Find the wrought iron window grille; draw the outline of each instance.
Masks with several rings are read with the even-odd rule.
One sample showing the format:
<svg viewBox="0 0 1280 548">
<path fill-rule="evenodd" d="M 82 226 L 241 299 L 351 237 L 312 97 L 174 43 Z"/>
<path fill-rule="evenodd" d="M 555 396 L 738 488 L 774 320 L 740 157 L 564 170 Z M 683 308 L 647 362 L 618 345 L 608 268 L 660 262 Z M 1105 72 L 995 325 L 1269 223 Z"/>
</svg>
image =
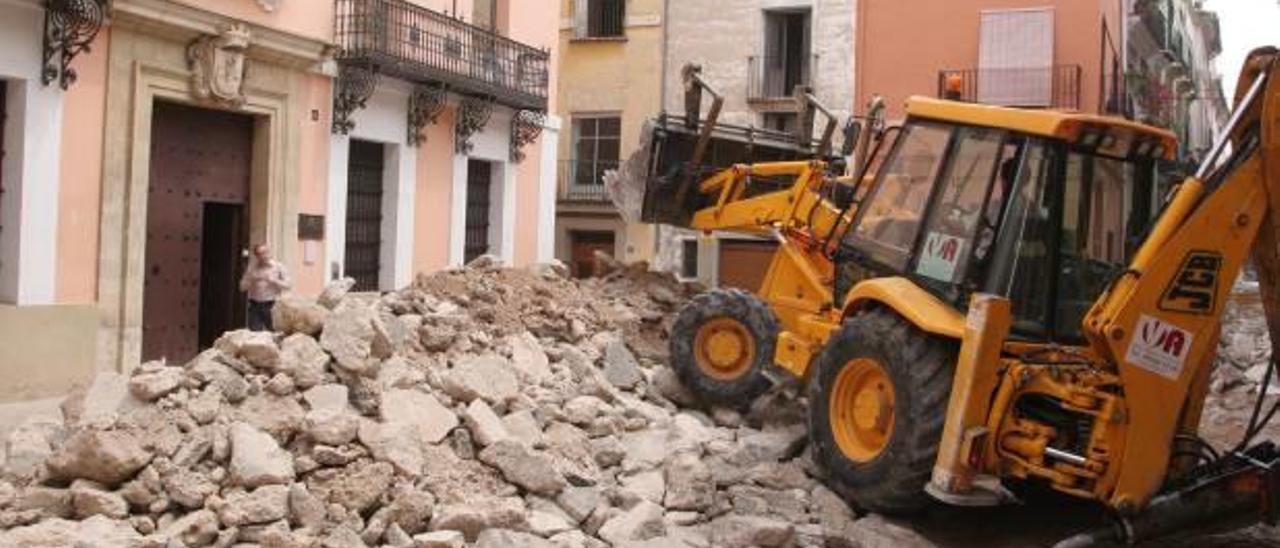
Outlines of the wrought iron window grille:
<svg viewBox="0 0 1280 548">
<path fill-rule="evenodd" d="M 44 0 L 45 12 L 43 42 L 43 67 L 41 77 L 42 83 L 47 86 L 57 80 L 61 88 L 65 90 L 76 81 L 77 73 L 69 64 L 79 53 L 90 51 L 90 46 L 100 30 L 111 8 L 111 0 Z"/>
</svg>

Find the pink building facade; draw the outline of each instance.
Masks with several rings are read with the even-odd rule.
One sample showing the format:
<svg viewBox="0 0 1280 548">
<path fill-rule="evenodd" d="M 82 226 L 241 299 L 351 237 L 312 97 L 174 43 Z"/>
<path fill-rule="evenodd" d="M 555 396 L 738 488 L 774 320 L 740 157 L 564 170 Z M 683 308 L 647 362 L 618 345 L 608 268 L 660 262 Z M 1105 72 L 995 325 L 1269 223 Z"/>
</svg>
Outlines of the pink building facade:
<svg viewBox="0 0 1280 548">
<path fill-rule="evenodd" d="M 390 290 L 410 283 L 415 273 L 453 267 L 484 253 L 515 267 L 551 259 L 554 249 L 555 168 L 558 121 L 553 115 L 559 20 L 555 0 L 72 0 L 49 4 L 34 0 L 0 0 L 0 296 L 0 375 L 12 380 L 0 393 L 0 402 L 58 395 L 100 370 L 124 371 L 145 359 L 186 360 L 219 331 L 243 321 L 243 301 L 235 286 L 245 247 L 265 241 L 292 272 L 297 293 L 314 296 L 332 278 L 353 276 L 363 291 Z M 73 37 L 64 44 L 42 40 L 49 24 Z"/>
</svg>

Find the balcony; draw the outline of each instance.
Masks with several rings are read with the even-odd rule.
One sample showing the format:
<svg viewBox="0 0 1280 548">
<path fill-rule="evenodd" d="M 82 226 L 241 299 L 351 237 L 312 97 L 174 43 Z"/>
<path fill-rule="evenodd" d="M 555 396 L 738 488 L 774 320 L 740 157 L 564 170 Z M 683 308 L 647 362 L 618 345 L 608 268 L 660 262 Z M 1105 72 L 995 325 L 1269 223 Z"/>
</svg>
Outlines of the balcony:
<svg viewBox="0 0 1280 548">
<path fill-rule="evenodd" d="M 812 87 L 815 82 L 812 69 L 817 66 L 818 55 L 814 55 L 780 56 L 752 56 L 748 58 L 748 83 L 747 98 L 749 102 L 764 102 L 788 100 L 792 98 L 796 86 Z"/>
<path fill-rule="evenodd" d="M 559 167 L 559 201 L 568 203 L 583 204 L 596 204 L 612 206 L 612 201 L 606 189 L 603 179 L 604 173 L 618 168 L 620 161 L 594 161 L 561 160 Z"/>
<path fill-rule="evenodd" d="M 1081 103 L 1082 68 L 1078 65 L 1057 65 L 1052 67 L 1034 68 L 941 70 L 938 75 L 937 89 L 939 96 L 963 101 L 1006 106 L 1080 110 Z M 948 95 L 947 82 L 959 80 L 959 94 Z"/>
<path fill-rule="evenodd" d="M 403 0 L 336 0 L 335 36 L 339 51 L 336 57 L 341 62 L 365 63 L 376 67 L 378 73 L 422 83 L 444 83 L 457 93 L 495 98 L 500 103 L 519 109 L 546 110 L 549 75 L 549 53 Z"/>
</svg>

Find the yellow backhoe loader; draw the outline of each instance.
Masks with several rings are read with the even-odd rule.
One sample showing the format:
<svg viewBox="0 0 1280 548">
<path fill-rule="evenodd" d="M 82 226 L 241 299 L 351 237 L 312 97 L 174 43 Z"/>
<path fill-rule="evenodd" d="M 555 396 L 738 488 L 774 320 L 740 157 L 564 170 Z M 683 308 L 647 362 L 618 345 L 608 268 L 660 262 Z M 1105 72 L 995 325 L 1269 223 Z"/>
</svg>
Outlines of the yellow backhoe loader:
<svg viewBox="0 0 1280 548">
<path fill-rule="evenodd" d="M 1245 260 L 1253 254 L 1272 340 L 1280 341 L 1276 288 L 1280 257 L 1280 56 L 1273 47 L 1253 51 L 1242 74 L 1231 121 L 1196 174 L 1159 196 L 1152 164 L 1175 155 L 1175 137 L 1166 131 L 1118 118 L 1070 112 L 1013 109 L 924 98 L 909 99 L 903 124 L 884 129 L 878 109 L 846 126 L 844 150 L 832 151 L 835 121 L 829 119 L 820 139 L 810 139 L 815 116 L 826 111 L 803 89 L 796 91 L 802 129 L 793 136 L 718 124 L 721 99 L 692 66 L 686 73 L 686 111 L 681 119 L 663 116 L 653 122 L 651 140 L 639 159 L 644 189 L 643 220 L 699 230 L 749 233 L 777 241 L 777 251 L 758 292 L 716 289 L 695 298 L 677 317 L 671 339 L 672 366 L 693 392 L 712 404 L 747 405 L 781 377 L 801 380 L 808 394 L 811 451 L 833 488 L 864 509 L 898 514 L 918 511 L 934 500 L 957 505 L 992 505 L 1009 499 L 1012 485 L 1032 481 L 1106 506 L 1116 515 L 1116 526 L 1070 538 L 1065 545 L 1139 541 L 1194 527 L 1277 521 L 1280 450 L 1253 440 L 1280 405 L 1264 410 L 1261 394 L 1241 444 L 1220 452 L 1197 436 L 1225 300 Z M 705 120 L 700 112 L 707 93 L 713 100 Z"/>
</svg>

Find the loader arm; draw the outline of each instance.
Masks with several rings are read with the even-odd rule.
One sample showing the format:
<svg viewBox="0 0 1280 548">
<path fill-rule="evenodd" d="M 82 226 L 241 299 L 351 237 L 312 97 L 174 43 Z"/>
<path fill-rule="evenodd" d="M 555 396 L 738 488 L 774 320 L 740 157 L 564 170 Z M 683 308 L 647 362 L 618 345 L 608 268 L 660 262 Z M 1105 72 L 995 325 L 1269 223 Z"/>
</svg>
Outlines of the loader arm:
<svg viewBox="0 0 1280 548">
<path fill-rule="evenodd" d="M 1101 296 L 1084 319 L 1084 332 L 1094 352 L 1112 367 L 1121 379 L 1125 401 L 1123 430 L 1129 434 L 1115 459 L 1119 464 L 1107 480 L 1115 483 L 1107 503 L 1124 515 L 1143 509 L 1165 483 L 1178 430 L 1195 427 L 1197 411 L 1204 394 L 1195 392 L 1196 381 L 1212 367 L 1223 305 L 1246 258 L 1251 254 L 1258 268 L 1269 331 L 1273 341 L 1280 340 L 1276 301 L 1280 261 L 1276 243 L 1280 241 L 1280 76 L 1274 48 L 1254 51 L 1241 78 L 1235 113 L 1200 172 L 1180 183 L 1128 268 Z"/>
</svg>

